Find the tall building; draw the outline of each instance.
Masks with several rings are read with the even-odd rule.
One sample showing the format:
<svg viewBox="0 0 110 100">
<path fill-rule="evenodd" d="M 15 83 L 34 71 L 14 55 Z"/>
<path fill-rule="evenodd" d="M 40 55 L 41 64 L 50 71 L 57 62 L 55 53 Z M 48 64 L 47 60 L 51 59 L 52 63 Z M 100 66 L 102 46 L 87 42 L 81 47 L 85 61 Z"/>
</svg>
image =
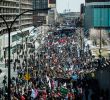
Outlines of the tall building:
<svg viewBox="0 0 110 100">
<path fill-rule="evenodd" d="M 11 24 L 16 17 L 18 15 L 23 12 L 27 10 L 32 10 L 32 0 L 1 0 L 0 3 L 0 16 L 3 16 L 6 21 L 9 24 L 7 25 L 11 25 Z M 18 32 L 21 33 L 20 29 L 21 30 L 23 31 L 21 32 L 28 32 L 30 28 L 31 30 L 32 26 L 32 12 L 28 12 L 26 13 L 25 13 L 17 19 L 14 23 L 13 27 L 11 29 L 11 37 L 10 39 L 11 43 L 11 47 L 14 47 L 16 45 Z M 8 31 L 6 26 L 3 20 L 0 17 L 0 58 L 3 58 L 4 54 L 5 51 L 5 55 L 7 54 L 8 40 Z"/>
<path fill-rule="evenodd" d="M 48 0 L 33 0 L 33 9 L 43 9 L 48 8 Z"/>
<path fill-rule="evenodd" d="M 32 9 L 32 0 L 4 0 L 0 1 L 0 16 L 2 15 L 6 20 L 9 25 L 10 25 L 16 16 L 21 13 L 25 11 L 30 9 L 31 11 Z M 12 32 L 19 28 L 20 27 L 22 27 L 22 29 L 32 26 L 32 12 L 27 12 L 29 13 L 26 13 L 20 17 L 20 18 L 15 21 L 15 23 L 12 28 Z M 7 33 L 7 29 L 5 24 L 1 18 L 0 21 L 0 34 L 5 34 Z"/>
<path fill-rule="evenodd" d="M 47 22 L 47 17 L 48 11 L 36 11 L 38 12 L 34 12 L 33 15 L 33 25 L 36 27 L 43 25 L 41 24 L 46 24 Z M 43 9 L 48 8 L 48 0 L 33 0 L 33 9 Z"/>
<path fill-rule="evenodd" d="M 87 29 L 92 28 L 102 28 L 106 30 L 109 30 L 110 26 L 110 0 L 85 0 L 85 26 Z"/>
<path fill-rule="evenodd" d="M 48 24 L 53 26 L 53 24 L 54 26 L 57 20 L 57 16 L 58 18 L 57 14 L 58 16 L 56 8 L 56 0 L 48 0 L 48 7 L 51 8 L 48 12 Z"/>
<path fill-rule="evenodd" d="M 39 9 L 52 8 L 48 11 L 44 10 L 46 11 L 42 11 L 38 12 L 40 11 L 34 12 L 33 17 L 33 24 L 36 28 L 37 27 L 43 24 L 52 24 L 52 21 L 54 23 L 53 19 L 54 20 L 55 20 L 57 16 L 56 11 L 56 0 L 33 0 L 33 9 Z"/>
<path fill-rule="evenodd" d="M 97 49 L 92 51 L 94 52 L 92 53 L 95 53 L 95 56 L 101 55 L 105 57 L 109 57 L 108 56 L 110 53 L 109 54 L 110 36 L 110 0 L 85 0 L 85 31 L 88 31 L 89 35 L 89 37 L 91 40 L 94 46 L 97 46 Z M 98 52 L 98 53 L 95 52 L 99 51 Z"/>
</svg>

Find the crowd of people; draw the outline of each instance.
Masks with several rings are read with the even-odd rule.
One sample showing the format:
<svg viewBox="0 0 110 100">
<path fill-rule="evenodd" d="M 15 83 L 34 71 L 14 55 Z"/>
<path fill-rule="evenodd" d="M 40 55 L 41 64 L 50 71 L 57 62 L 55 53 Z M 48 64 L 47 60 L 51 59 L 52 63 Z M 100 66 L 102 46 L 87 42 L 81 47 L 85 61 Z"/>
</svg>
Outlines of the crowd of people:
<svg viewBox="0 0 110 100">
<path fill-rule="evenodd" d="M 14 71 L 17 70 L 17 77 L 12 77 L 11 82 L 11 99 L 14 100 L 109 100 L 108 97 L 108 90 L 104 91 L 100 90 L 98 82 L 95 78 L 90 75 L 88 75 L 85 73 L 80 71 L 84 68 L 89 68 L 91 63 L 90 56 L 91 58 L 91 53 L 89 50 L 83 54 L 80 51 L 78 44 L 77 34 L 74 32 L 70 34 L 64 34 L 62 35 L 58 34 L 56 35 L 51 33 L 43 40 L 45 41 L 39 49 L 37 53 L 36 51 L 30 53 L 28 59 L 25 55 L 22 59 L 22 64 L 20 58 L 15 61 L 14 64 L 14 68 L 13 66 Z M 5 75 L 3 82 L 3 88 L 0 88 L 0 100 L 8 100 L 8 96 L 7 95 L 8 91 L 7 84 L 7 78 Z"/>
</svg>

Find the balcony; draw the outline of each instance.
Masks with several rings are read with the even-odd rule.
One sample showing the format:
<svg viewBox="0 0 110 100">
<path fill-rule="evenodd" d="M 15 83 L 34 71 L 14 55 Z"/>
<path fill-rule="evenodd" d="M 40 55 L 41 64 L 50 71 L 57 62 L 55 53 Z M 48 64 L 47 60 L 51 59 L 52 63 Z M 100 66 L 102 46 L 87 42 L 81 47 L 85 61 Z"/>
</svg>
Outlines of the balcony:
<svg viewBox="0 0 110 100">
<path fill-rule="evenodd" d="M 21 20 L 24 20 L 31 19 L 33 18 L 28 18 L 30 17 L 26 18 L 21 18 Z"/>
<path fill-rule="evenodd" d="M 19 0 L 6 0 L 4 1 L 15 2 L 19 2 Z"/>
<path fill-rule="evenodd" d="M 24 7 L 26 6 L 20 8 L 23 9 L 32 10 L 34 8 L 28 7 Z"/>
<path fill-rule="evenodd" d="M 0 15 L 18 15 L 20 13 L 12 13 L 8 12 L 10 13 L 0 13 Z"/>
<path fill-rule="evenodd" d="M 21 2 L 21 4 L 30 5 L 32 5 L 32 3 L 26 2 Z"/>
<path fill-rule="evenodd" d="M 32 22 L 27 22 L 25 23 L 25 22 L 20 25 L 25 25 L 32 24 Z"/>
<path fill-rule="evenodd" d="M 13 6 L 9 5 L 11 6 L 8 6 L 0 5 L 0 8 L 13 8 L 11 9 L 15 8 L 13 9 L 19 9 L 19 7 Z"/>
<path fill-rule="evenodd" d="M 15 19 L 10 19 L 6 20 L 6 22 L 10 22 L 14 20 Z M 0 19 L 0 23 L 3 23 L 5 21 L 1 20 Z M 19 19 L 18 19 L 15 21 L 19 21 Z"/>
</svg>

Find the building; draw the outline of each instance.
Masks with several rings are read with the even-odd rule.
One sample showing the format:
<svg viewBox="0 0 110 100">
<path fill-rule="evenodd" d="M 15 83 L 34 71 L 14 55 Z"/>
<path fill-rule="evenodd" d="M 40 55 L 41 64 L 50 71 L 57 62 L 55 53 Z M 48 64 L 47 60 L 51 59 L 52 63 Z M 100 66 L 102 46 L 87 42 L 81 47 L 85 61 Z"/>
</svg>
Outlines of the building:
<svg viewBox="0 0 110 100">
<path fill-rule="evenodd" d="M 66 24 L 72 24 L 70 25 L 74 26 L 78 18 L 79 20 L 80 16 L 80 12 L 69 12 L 61 14 L 62 18 L 63 17 L 65 25 Z"/>
<path fill-rule="evenodd" d="M 52 9 L 48 11 L 48 24 L 54 26 L 57 20 L 58 16 L 56 8 L 56 0 L 48 0 L 48 7 Z"/>
<path fill-rule="evenodd" d="M 1 0 L 0 3 L 0 16 L 3 16 L 8 24 L 8 25 L 12 25 L 11 24 L 17 15 L 18 15 L 23 12 L 27 10 L 32 10 L 32 0 Z M 24 14 L 17 19 L 14 24 L 11 30 L 11 39 L 10 37 L 11 45 L 12 49 L 18 42 L 18 40 L 19 40 L 17 35 L 19 34 L 17 33 L 21 33 L 25 32 L 26 34 L 33 28 L 32 25 L 32 12 L 28 12 Z M 8 40 L 8 33 L 7 28 L 3 20 L 0 17 L 0 59 L 3 59 L 5 55 L 7 56 Z M 12 51 L 11 52 L 12 54 Z"/>
<path fill-rule="evenodd" d="M 56 19 L 57 14 L 56 13 L 56 0 L 33 0 L 33 9 L 39 9 L 52 8 L 48 11 L 44 10 L 46 11 L 40 11 L 34 12 L 33 17 L 33 24 L 36 28 L 37 27 L 43 24 L 53 24 L 55 19 Z"/>
<path fill-rule="evenodd" d="M 38 12 L 34 12 L 33 15 L 33 25 L 36 27 L 41 26 L 43 24 L 47 24 L 47 19 L 48 11 L 36 11 Z M 33 9 L 43 9 L 48 8 L 48 0 L 33 0 Z"/>
<path fill-rule="evenodd" d="M 110 25 L 110 15 L 109 17 L 110 13 L 110 0 L 85 0 L 85 27 L 86 29 L 95 28 L 102 28 L 109 31 Z"/>
<path fill-rule="evenodd" d="M 84 25 L 84 19 L 85 9 L 85 5 L 82 3 L 80 6 L 80 19 Z"/>
<path fill-rule="evenodd" d="M 110 46 L 109 48 L 110 42 L 110 0 L 85 0 L 85 14 L 84 21 L 85 19 L 84 27 L 86 31 L 88 31 L 90 37 L 89 37 L 91 40 L 94 46 L 97 46 L 97 49 L 95 50 L 93 49 L 95 53 L 97 52 L 98 55 L 96 56 L 98 57 L 99 54 L 100 56 L 100 54 L 105 57 L 108 57 L 110 49 L 109 51 Z"/>
</svg>

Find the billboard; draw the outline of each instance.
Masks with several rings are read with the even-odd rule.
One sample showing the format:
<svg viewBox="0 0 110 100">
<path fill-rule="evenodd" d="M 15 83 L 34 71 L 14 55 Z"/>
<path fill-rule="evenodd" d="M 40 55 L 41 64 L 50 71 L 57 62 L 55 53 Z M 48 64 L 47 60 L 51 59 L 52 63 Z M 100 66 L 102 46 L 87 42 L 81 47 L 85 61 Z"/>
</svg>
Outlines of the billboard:
<svg viewBox="0 0 110 100">
<path fill-rule="evenodd" d="M 110 1 L 110 0 L 85 0 L 86 3 L 95 2 L 106 2 Z"/>
</svg>

